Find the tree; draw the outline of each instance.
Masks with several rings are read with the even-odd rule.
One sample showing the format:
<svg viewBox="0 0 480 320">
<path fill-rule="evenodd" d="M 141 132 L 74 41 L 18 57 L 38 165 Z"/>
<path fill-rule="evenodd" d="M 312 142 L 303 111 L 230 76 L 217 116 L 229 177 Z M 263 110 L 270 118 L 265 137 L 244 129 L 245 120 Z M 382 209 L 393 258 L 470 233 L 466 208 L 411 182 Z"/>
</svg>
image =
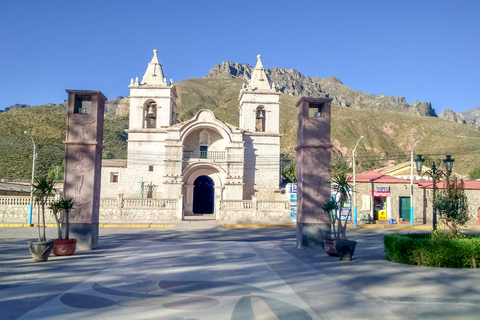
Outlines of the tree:
<svg viewBox="0 0 480 320">
<path fill-rule="evenodd" d="M 446 188 L 441 190 L 434 199 L 434 209 L 439 215 L 439 219 L 450 231 L 453 237 L 457 236 L 461 227 L 469 220 L 467 195 L 465 193 L 464 184 L 463 180 L 459 181 L 455 178 L 453 181 L 446 180 Z"/>
<path fill-rule="evenodd" d="M 287 154 L 288 155 L 284 155 L 281 159 L 281 171 L 282 177 L 286 180 L 287 184 L 288 182 L 295 183 L 297 182 L 296 167 L 296 159 L 293 157 Z"/>
</svg>

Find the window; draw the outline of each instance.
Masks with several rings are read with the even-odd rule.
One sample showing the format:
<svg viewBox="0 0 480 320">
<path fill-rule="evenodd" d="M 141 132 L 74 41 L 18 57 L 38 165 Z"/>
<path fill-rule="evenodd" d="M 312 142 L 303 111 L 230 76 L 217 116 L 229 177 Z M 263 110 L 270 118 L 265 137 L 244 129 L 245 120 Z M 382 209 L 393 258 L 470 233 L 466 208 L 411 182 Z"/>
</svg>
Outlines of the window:
<svg viewBox="0 0 480 320">
<path fill-rule="evenodd" d="M 324 117 L 322 115 L 323 104 L 310 104 L 309 107 L 309 117 L 312 118 L 320 118 Z"/>
<path fill-rule="evenodd" d="M 153 166 L 149 166 L 149 170 L 150 172 L 154 171 L 154 167 Z"/>
<path fill-rule="evenodd" d="M 118 172 L 111 172 L 110 175 L 110 182 L 113 183 L 118 183 L 118 179 L 119 177 Z"/>
<path fill-rule="evenodd" d="M 77 114 L 91 114 L 91 104 L 92 96 L 90 95 L 77 95 L 75 96 L 74 107 L 74 113 Z"/>
</svg>

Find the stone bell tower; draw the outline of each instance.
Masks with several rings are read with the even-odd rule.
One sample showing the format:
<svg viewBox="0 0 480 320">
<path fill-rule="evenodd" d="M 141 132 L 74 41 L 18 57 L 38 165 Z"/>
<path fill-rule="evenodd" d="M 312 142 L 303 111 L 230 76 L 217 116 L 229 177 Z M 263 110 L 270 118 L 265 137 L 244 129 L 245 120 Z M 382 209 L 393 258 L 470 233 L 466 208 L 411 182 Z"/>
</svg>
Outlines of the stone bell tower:
<svg viewBox="0 0 480 320">
<path fill-rule="evenodd" d="M 70 214 L 70 237 L 77 239 L 77 248 L 85 250 L 95 249 L 98 245 L 100 193 L 101 181 L 101 166 L 102 160 L 103 138 L 104 105 L 107 98 L 99 91 L 67 90 L 68 94 L 67 121 L 67 128 L 65 146 L 66 153 L 65 158 L 64 191 L 65 198 L 73 198 L 74 206 Z"/>
<path fill-rule="evenodd" d="M 137 78 L 130 81 L 130 107 L 128 137 L 128 168 L 134 173 L 128 177 L 121 177 L 136 190 L 137 197 L 141 197 L 140 181 L 146 181 L 157 185 L 165 174 L 166 166 L 162 165 L 169 150 L 166 150 L 167 129 L 176 123 L 176 103 L 177 93 L 172 83 L 168 84 L 161 65 L 157 58 L 158 51 L 153 49 L 153 57 L 148 65 L 141 82 Z M 181 159 L 179 164 L 175 162 L 176 167 L 181 166 Z M 176 149 L 181 151 L 181 146 Z"/>
<path fill-rule="evenodd" d="M 257 57 L 257 63 L 252 73 L 250 82 L 241 89 L 239 97 L 239 127 L 245 131 L 243 136 L 245 149 L 244 195 L 244 199 L 252 199 L 253 196 L 262 197 L 262 199 L 275 200 L 277 195 L 273 190 L 279 190 L 280 174 L 280 148 L 279 117 L 280 107 L 279 98 L 281 93 L 273 86 L 270 83 L 262 64 L 260 54 Z"/>
<path fill-rule="evenodd" d="M 323 204 L 330 198 L 331 172 L 330 166 L 331 158 L 331 99 L 325 98 L 302 98 L 297 102 L 298 114 L 297 147 L 297 211 L 297 248 L 318 247 L 323 247 L 323 239 L 330 235 L 330 221 L 321 208 Z"/>
<path fill-rule="evenodd" d="M 176 123 L 176 101 L 177 95 L 172 83 L 168 84 L 163 72 L 162 66 L 159 62 L 157 57 L 158 51 L 154 50 L 154 55 L 146 70 L 141 83 L 136 77 L 135 82 L 132 77 L 129 87 L 130 89 L 130 118 L 129 129 L 133 134 L 136 129 L 155 129 L 166 128 Z M 128 135 L 130 140 L 131 134 Z"/>
</svg>

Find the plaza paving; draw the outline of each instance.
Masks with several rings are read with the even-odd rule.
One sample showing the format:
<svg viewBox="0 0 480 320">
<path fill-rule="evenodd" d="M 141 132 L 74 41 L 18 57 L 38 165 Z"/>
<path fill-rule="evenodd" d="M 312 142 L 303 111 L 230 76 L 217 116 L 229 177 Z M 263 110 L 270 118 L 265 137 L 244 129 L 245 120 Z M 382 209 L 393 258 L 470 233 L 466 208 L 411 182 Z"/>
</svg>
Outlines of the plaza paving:
<svg viewBox="0 0 480 320">
<path fill-rule="evenodd" d="M 419 230 L 393 229 L 348 229 L 349 238 L 358 242 L 353 262 L 342 262 L 337 258 L 328 256 L 321 250 L 298 250 L 295 246 L 295 228 L 225 228 L 214 223 L 197 221 L 177 224 L 170 228 L 100 228 L 100 246 L 97 250 L 79 252 L 69 257 L 51 257 L 47 263 L 33 263 L 26 243 L 36 238 L 36 227 L 0 228 L 0 319 L 159 319 L 182 320 L 207 319 L 447 319 L 480 319 L 480 272 L 476 270 L 431 268 L 396 264 L 384 260 L 383 235 L 391 233 L 419 232 Z M 48 228 L 49 237 L 55 237 L 55 228 Z"/>
</svg>

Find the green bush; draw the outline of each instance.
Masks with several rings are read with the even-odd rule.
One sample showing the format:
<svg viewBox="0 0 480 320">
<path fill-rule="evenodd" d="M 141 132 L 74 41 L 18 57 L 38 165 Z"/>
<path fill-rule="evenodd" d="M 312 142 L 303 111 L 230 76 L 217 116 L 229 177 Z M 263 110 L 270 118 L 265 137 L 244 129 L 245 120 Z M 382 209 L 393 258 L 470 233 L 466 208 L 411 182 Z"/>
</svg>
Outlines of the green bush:
<svg viewBox="0 0 480 320">
<path fill-rule="evenodd" d="M 384 240 L 386 259 L 393 262 L 414 265 L 435 267 L 456 268 L 477 268 L 480 261 L 480 236 L 462 235 L 455 238 L 441 232 L 432 234 L 427 233 L 423 234 L 393 235 L 385 235 Z"/>
</svg>

